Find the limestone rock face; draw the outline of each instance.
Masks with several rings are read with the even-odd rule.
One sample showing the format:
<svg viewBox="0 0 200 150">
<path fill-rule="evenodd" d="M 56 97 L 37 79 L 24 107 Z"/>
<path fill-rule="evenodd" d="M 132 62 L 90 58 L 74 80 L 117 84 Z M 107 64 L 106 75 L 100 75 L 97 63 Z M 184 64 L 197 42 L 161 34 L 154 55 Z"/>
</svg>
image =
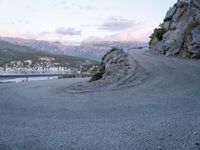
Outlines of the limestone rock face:
<svg viewBox="0 0 200 150">
<path fill-rule="evenodd" d="M 165 32 L 164 33 L 161 40 L 156 40 L 156 44 L 154 41 L 154 43 L 150 42 L 150 46 L 151 52 L 158 54 L 163 54 L 169 56 L 175 56 L 193 58 L 200 58 L 200 0 L 178 0 L 178 2 L 172 7 L 171 7 L 167 13 L 161 28 L 163 28 Z M 155 33 L 150 37 L 152 38 L 156 38 Z"/>
<path fill-rule="evenodd" d="M 127 55 L 122 49 L 118 49 L 118 50 L 113 51 L 107 54 L 105 58 L 102 61 L 105 66 L 105 72 L 102 79 L 111 82 L 116 82 L 123 78 L 125 76 L 126 76 L 128 69 L 128 59 Z"/>
</svg>

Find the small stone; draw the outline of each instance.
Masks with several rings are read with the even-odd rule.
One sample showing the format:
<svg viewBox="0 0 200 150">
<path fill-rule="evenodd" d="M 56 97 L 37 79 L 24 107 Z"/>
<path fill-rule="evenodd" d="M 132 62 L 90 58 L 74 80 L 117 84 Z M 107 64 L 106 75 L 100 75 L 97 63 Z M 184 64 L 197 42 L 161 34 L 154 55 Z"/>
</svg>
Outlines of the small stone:
<svg viewBox="0 0 200 150">
<path fill-rule="evenodd" d="M 158 150 L 162 150 L 162 147 L 158 147 Z"/>
<path fill-rule="evenodd" d="M 163 141 L 166 139 L 162 138 L 159 140 Z"/>
<path fill-rule="evenodd" d="M 196 145 L 199 146 L 200 144 L 200 143 L 196 142 L 195 146 Z"/>
</svg>

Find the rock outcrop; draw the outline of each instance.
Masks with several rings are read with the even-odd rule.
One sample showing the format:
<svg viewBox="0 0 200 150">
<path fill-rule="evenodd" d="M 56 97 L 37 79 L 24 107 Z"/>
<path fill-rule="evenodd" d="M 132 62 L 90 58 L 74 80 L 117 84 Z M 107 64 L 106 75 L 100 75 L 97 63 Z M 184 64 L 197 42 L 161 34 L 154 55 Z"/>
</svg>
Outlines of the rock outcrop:
<svg viewBox="0 0 200 150">
<path fill-rule="evenodd" d="M 94 73 L 94 77 L 97 75 L 99 77 L 95 78 L 93 79 L 95 80 L 96 78 L 100 82 L 114 83 L 125 77 L 128 71 L 128 65 L 129 67 L 128 60 L 127 54 L 123 51 L 123 49 L 114 48 L 106 54 L 102 59 L 102 64 L 98 70 Z M 97 78 L 100 77 L 99 79 Z"/>
<path fill-rule="evenodd" d="M 92 77 L 89 82 L 84 82 L 76 84 L 71 86 L 66 89 L 67 92 L 83 92 L 107 90 L 115 90 L 130 87 L 132 87 L 140 84 L 148 77 L 145 71 L 136 61 L 133 57 L 133 56 L 124 50 L 122 49 L 114 48 L 106 54 L 102 59 L 102 62 L 100 67 L 95 70 Z"/>
<path fill-rule="evenodd" d="M 151 52 L 158 54 L 163 54 L 169 56 L 175 56 L 191 58 L 200 58 L 200 0 L 178 0 L 178 2 L 172 7 L 168 11 L 164 20 L 164 23 L 160 25 L 160 27 L 155 29 L 154 32 L 150 38 L 151 38 L 150 44 L 150 48 Z"/>
</svg>

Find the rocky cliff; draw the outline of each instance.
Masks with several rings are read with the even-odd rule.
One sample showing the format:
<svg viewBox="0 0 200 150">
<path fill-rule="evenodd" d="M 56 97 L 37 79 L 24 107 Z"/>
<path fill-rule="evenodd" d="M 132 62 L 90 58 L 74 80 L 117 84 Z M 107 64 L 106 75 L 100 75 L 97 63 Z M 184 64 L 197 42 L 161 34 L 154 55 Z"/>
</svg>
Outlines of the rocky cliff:
<svg viewBox="0 0 200 150">
<path fill-rule="evenodd" d="M 178 0 L 178 2 L 172 7 L 171 7 L 167 13 L 163 23 L 158 27 L 160 28 L 156 28 L 150 38 L 151 38 L 150 45 L 151 52 L 158 54 L 163 54 L 169 56 L 175 56 L 191 58 L 196 58 L 196 59 L 200 58 L 200 0 Z"/>
</svg>

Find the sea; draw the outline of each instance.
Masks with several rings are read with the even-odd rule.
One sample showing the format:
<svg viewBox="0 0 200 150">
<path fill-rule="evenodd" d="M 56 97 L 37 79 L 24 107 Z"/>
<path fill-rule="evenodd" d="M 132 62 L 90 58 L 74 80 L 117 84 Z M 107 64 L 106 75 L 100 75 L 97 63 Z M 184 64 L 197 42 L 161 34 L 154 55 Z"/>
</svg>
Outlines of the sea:
<svg viewBox="0 0 200 150">
<path fill-rule="evenodd" d="M 51 80 L 57 79 L 60 77 L 58 76 L 52 76 L 54 77 L 48 76 L 50 77 L 44 76 L 45 77 L 39 76 L 41 77 L 28 77 L 28 79 L 23 77 L 21 78 L 0 78 L 0 84 L 7 83 L 18 83 L 25 82 L 36 81 Z M 26 75 L 27 73 L 19 72 L 18 73 L 12 72 L 0 72 L 0 75 Z M 28 73 L 29 75 L 42 74 L 41 72 L 39 73 L 35 73 L 35 72 L 33 73 Z M 59 73 L 60 75 L 60 72 L 53 72 L 53 74 Z M 48 73 L 43 73 L 45 74 L 46 74 Z M 49 74 L 51 74 L 50 72 Z"/>
<path fill-rule="evenodd" d="M 54 77 L 56 76 L 52 77 L 29 77 L 27 81 L 27 78 L 19 78 L 5 79 L 0 79 L 0 84 L 7 83 L 18 83 L 25 82 L 36 81 L 51 80 L 57 79 L 60 77 Z"/>
</svg>

